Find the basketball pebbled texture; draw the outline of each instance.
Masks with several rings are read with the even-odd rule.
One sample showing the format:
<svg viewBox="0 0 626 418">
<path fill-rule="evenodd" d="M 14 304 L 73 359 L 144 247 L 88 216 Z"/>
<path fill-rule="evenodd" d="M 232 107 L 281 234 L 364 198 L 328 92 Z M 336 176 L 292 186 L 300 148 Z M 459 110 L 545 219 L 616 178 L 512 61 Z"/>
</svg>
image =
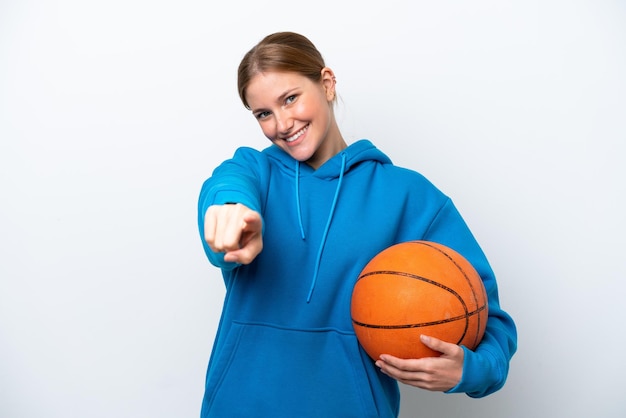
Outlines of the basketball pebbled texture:
<svg viewBox="0 0 626 418">
<path fill-rule="evenodd" d="M 361 345 L 371 358 L 378 359 L 381 354 L 389 354 L 402 358 L 421 358 L 441 355 L 420 342 L 420 334 L 427 335 L 472 349 L 476 347 L 484 335 L 488 312 L 486 292 L 480 276 L 467 260 L 457 252 L 443 245 L 427 241 L 410 241 L 391 246 L 378 254 L 364 267 L 354 287 L 351 304 L 351 313 L 354 330 Z"/>
</svg>

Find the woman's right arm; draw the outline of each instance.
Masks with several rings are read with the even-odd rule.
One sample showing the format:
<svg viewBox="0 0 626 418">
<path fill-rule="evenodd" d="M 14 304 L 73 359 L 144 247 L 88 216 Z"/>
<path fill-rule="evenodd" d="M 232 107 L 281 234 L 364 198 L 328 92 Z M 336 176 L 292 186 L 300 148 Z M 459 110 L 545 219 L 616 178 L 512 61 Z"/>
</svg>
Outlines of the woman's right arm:
<svg viewBox="0 0 626 418">
<path fill-rule="evenodd" d="M 211 263 L 225 270 L 231 270 L 239 265 L 251 262 L 262 249 L 262 239 L 263 225 L 262 214 L 264 189 L 269 177 L 269 164 L 264 154 L 249 148 L 239 148 L 232 159 L 226 160 L 215 169 L 210 177 L 203 183 L 198 202 L 198 227 L 205 252 Z"/>
</svg>

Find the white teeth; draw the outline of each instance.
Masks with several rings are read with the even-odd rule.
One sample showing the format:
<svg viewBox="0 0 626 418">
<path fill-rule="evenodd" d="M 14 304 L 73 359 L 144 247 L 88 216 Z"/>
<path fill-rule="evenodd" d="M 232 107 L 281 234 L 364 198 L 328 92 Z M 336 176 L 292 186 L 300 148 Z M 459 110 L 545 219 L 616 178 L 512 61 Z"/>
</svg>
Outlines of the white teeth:
<svg viewBox="0 0 626 418">
<path fill-rule="evenodd" d="M 290 137 L 286 138 L 285 139 L 286 142 L 292 142 L 299 138 L 308 128 L 308 125 L 303 128 L 303 129 L 299 131 L 295 134 Z"/>
</svg>

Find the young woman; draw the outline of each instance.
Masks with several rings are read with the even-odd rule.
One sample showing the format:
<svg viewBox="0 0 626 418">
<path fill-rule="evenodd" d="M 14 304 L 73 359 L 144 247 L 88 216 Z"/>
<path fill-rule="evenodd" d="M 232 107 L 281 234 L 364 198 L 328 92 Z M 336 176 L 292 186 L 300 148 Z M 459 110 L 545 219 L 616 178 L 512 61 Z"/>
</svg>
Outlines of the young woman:
<svg viewBox="0 0 626 418">
<path fill-rule="evenodd" d="M 208 369 L 201 417 L 342 417 L 398 417 L 400 401 L 397 381 L 423 389 L 483 397 L 501 388 L 507 377 L 509 362 L 516 349 L 516 329 L 511 317 L 500 308 L 495 277 L 478 243 L 449 198 L 417 172 L 394 166 L 388 157 L 366 139 L 347 145 L 335 120 L 336 77 L 311 41 L 297 33 L 283 32 L 268 35 L 244 56 L 238 71 L 239 95 L 273 145 L 261 151 L 243 147 L 217 168 L 201 188 L 198 221 L 205 251 L 211 263 L 221 268 L 226 288 L 223 310 Z M 482 277 L 488 294 L 489 317 L 483 341 L 474 351 L 424 335 L 421 342 L 442 354 L 438 357 L 419 359 L 401 359 L 386 355 L 373 362 L 359 345 L 351 324 L 350 305 L 352 290 L 360 271 L 374 255 L 393 244 L 413 240 L 435 241 L 455 249 L 470 261 Z"/>
</svg>

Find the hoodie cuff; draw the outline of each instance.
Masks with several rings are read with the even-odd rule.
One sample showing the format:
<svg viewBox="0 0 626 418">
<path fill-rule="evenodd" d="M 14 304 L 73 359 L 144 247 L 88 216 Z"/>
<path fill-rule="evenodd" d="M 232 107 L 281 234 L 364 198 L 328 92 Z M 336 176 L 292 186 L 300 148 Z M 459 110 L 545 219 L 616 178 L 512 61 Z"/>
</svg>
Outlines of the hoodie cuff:
<svg viewBox="0 0 626 418">
<path fill-rule="evenodd" d="M 462 378 L 456 386 L 444 393 L 465 393 L 471 397 L 477 398 L 485 396 L 494 391 L 501 386 L 500 382 L 502 373 L 498 370 L 496 357 L 486 350 L 482 350 L 479 352 L 470 351 L 466 346 L 461 346 L 464 351 L 464 361 Z"/>
<path fill-rule="evenodd" d="M 249 197 L 248 194 L 239 191 L 233 190 L 223 190 L 215 193 L 212 200 L 211 204 L 216 205 L 239 203 L 255 211 L 260 212 L 260 208 L 257 207 L 259 204 Z"/>
</svg>

